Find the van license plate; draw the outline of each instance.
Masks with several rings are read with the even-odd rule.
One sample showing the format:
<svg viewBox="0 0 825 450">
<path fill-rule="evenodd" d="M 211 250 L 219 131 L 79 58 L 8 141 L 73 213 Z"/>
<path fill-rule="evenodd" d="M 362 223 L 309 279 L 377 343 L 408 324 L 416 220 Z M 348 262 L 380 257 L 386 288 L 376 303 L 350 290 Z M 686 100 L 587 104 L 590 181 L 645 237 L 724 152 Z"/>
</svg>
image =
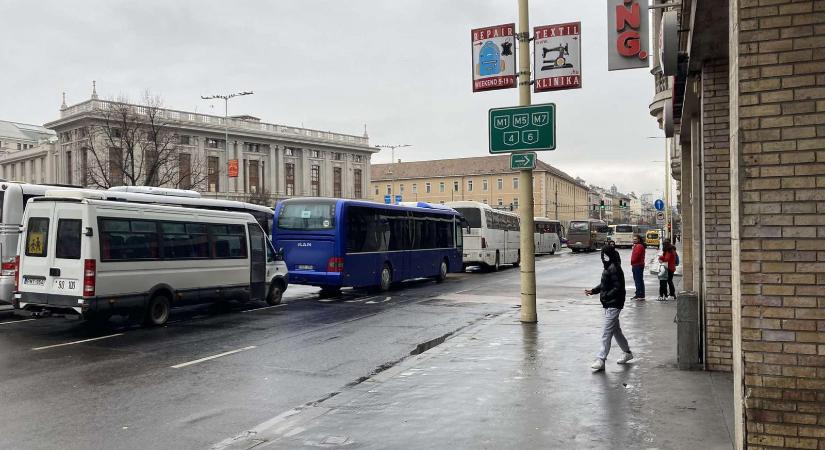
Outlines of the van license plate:
<svg viewBox="0 0 825 450">
<path fill-rule="evenodd" d="M 53 281 L 53 285 L 54 289 L 61 291 L 72 291 L 76 290 L 77 286 L 77 280 L 71 279 L 64 279 L 58 278 Z"/>
<path fill-rule="evenodd" d="M 314 266 L 312 265 L 300 264 L 296 266 L 298 270 L 314 270 Z"/>
<path fill-rule="evenodd" d="M 25 285 L 40 286 L 44 286 L 45 282 L 45 278 L 41 277 L 28 277 L 24 276 L 23 279 L 23 284 Z"/>
</svg>

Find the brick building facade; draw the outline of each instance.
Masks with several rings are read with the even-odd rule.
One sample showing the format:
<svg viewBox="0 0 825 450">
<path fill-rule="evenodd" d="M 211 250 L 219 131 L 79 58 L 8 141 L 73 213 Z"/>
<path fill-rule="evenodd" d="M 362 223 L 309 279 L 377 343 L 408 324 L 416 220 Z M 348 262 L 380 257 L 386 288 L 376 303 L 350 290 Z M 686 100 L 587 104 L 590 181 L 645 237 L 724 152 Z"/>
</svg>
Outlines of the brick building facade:
<svg viewBox="0 0 825 450">
<path fill-rule="evenodd" d="M 825 280 L 825 0 L 685 0 L 675 6 L 680 19 L 680 68 L 674 79 L 663 77 L 655 56 L 656 92 L 650 113 L 660 118 L 664 104 L 671 100 L 675 107 L 674 157 L 683 213 L 684 289 L 698 292 L 702 330 L 701 357 L 704 369 L 733 372 L 735 438 L 737 448 L 792 448 L 825 449 L 825 296 L 821 293 Z M 657 28 L 663 10 L 654 13 L 654 45 L 659 46 Z"/>
</svg>

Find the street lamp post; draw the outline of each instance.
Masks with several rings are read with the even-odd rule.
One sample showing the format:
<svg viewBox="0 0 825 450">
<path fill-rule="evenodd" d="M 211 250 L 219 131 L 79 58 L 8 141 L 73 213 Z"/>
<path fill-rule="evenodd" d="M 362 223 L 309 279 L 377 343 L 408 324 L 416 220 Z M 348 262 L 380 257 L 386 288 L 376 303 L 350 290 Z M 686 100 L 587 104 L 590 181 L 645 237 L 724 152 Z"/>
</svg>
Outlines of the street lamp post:
<svg viewBox="0 0 825 450">
<path fill-rule="evenodd" d="M 670 141 L 668 137 L 653 136 L 649 136 L 648 139 L 665 139 L 665 157 L 663 162 L 665 167 L 664 194 L 665 209 L 664 213 L 665 217 L 665 225 L 662 231 L 665 238 L 669 237 L 671 233 L 668 229 L 668 226 L 671 222 L 672 217 L 670 199 L 670 188 L 669 161 L 670 161 L 669 146 Z M 654 162 L 661 162 L 659 161 L 651 161 Z"/>
<path fill-rule="evenodd" d="M 397 148 L 412 147 L 408 144 L 398 144 L 396 145 L 375 145 L 375 147 L 380 149 L 383 148 L 387 148 L 391 149 L 391 162 L 389 174 L 393 174 L 393 169 L 395 162 L 395 149 Z M 394 195 L 394 182 L 391 178 L 391 190 L 390 195 Z"/>
<path fill-rule="evenodd" d="M 254 93 L 251 91 L 245 91 L 241 92 L 228 94 L 219 94 L 207 96 L 201 96 L 201 99 L 205 100 L 212 99 L 223 99 L 225 103 L 224 130 L 225 128 L 225 158 L 228 164 L 229 155 L 228 152 L 228 147 L 229 143 L 228 138 L 228 100 L 235 97 L 240 96 L 252 95 Z M 237 178 L 234 184 L 234 189 L 237 193 Z M 235 155 L 235 156 L 237 160 L 237 155 Z"/>
</svg>

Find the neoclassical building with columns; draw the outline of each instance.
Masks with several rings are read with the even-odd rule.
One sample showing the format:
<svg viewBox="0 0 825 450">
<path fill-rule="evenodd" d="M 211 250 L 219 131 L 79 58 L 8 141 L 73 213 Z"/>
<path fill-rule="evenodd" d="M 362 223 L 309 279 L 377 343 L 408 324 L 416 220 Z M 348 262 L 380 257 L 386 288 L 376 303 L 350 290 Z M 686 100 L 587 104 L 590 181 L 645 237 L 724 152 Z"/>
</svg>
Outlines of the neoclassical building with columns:
<svg viewBox="0 0 825 450">
<path fill-rule="evenodd" d="M 263 122 L 257 118 L 248 115 L 224 117 L 156 107 L 155 113 L 167 131 L 174 134 L 178 154 L 174 164 L 189 164 L 196 160 L 203 162 L 203 183 L 195 188 L 207 196 L 272 204 L 279 199 L 306 196 L 353 198 L 366 198 L 370 184 L 370 157 L 378 150 L 370 145 L 366 129 L 362 136 L 294 127 Z M 45 124 L 45 127 L 55 131 L 58 139 L 55 151 L 55 171 L 48 182 L 96 187 L 88 180 L 91 147 L 98 151 L 106 151 L 105 145 L 89 145 L 89 129 L 100 126 L 107 110 L 126 106 L 133 109 L 137 118 L 146 112 L 147 106 L 100 99 L 94 89 L 91 98 L 75 105 L 66 105 L 65 98 L 57 119 Z"/>
</svg>

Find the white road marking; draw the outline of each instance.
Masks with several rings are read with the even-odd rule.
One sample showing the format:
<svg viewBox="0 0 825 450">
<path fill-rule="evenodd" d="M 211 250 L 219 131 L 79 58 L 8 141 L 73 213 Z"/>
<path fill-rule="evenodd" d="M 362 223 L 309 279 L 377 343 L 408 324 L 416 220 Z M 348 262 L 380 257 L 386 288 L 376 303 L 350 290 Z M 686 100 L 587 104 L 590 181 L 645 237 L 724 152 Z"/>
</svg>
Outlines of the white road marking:
<svg viewBox="0 0 825 450">
<path fill-rule="evenodd" d="M 246 310 L 242 310 L 241 312 L 245 313 L 255 311 L 268 309 L 282 307 L 286 306 L 286 304 L 278 304 L 280 305 L 276 305 L 270 306 L 257 308 Z"/>
<path fill-rule="evenodd" d="M 392 297 L 387 297 L 383 300 L 379 301 L 367 301 L 366 304 L 370 304 L 385 303 L 391 300 Z M 374 296 L 373 298 L 375 298 Z"/>
<path fill-rule="evenodd" d="M 0 322 L 0 325 L 16 323 L 31 321 L 36 320 L 38 319 L 24 319 L 22 320 L 16 320 L 12 321 Z"/>
<path fill-rule="evenodd" d="M 173 368 L 177 369 L 189 366 L 214 359 L 233 354 L 257 348 L 256 346 L 249 346 L 243 348 L 225 352 L 218 354 L 210 356 L 187 362 L 171 366 Z"/>
<path fill-rule="evenodd" d="M 65 346 L 77 344 L 94 341 L 120 336 L 125 333 L 119 333 L 115 334 L 93 338 L 82 340 L 52 345 L 40 347 L 33 348 L 31 349 L 35 351 L 48 349 L 52 348 Z"/>
</svg>

